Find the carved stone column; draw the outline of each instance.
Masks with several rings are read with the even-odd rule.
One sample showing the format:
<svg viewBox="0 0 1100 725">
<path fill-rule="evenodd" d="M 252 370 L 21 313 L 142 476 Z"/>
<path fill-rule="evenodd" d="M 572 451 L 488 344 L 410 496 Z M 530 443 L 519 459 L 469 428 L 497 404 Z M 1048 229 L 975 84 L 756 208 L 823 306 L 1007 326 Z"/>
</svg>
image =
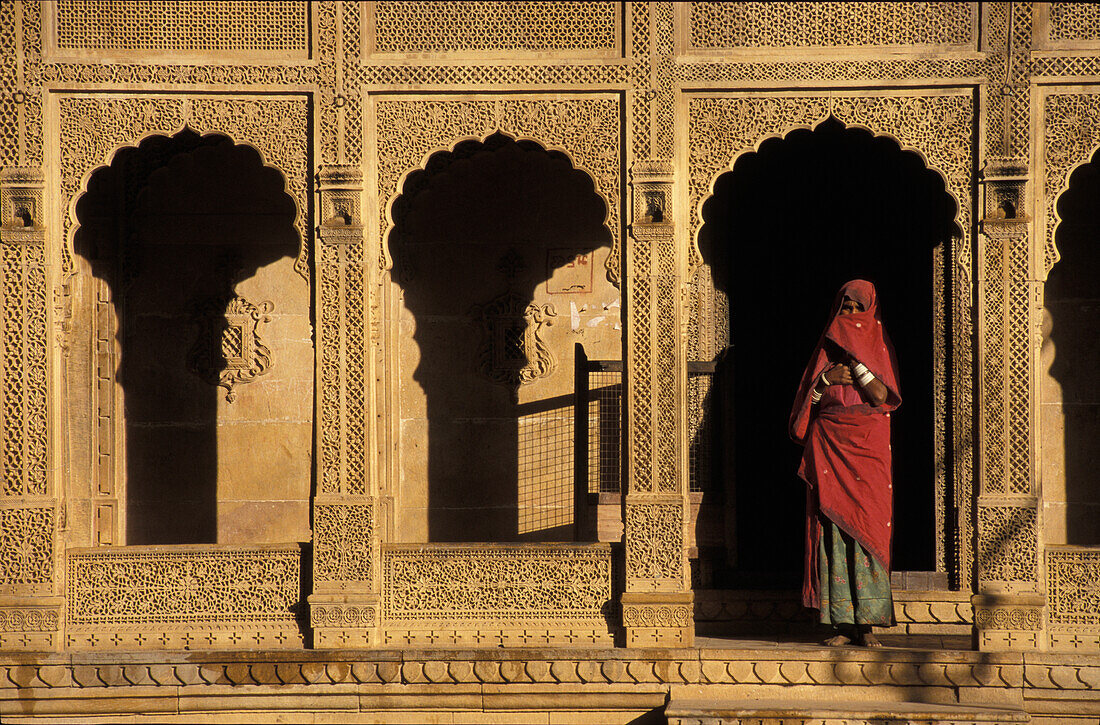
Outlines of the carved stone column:
<svg viewBox="0 0 1100 725">
<path fill-rule="evenodd" d="M 9 167 L 0 172 L 0 284 L 3 304 L 0 326 L 0 461 L 3 487 L 0 496 L 0 650 L 57 650 L 61 645 L 59 633 L 61 598 L 56 596 L 56 551 L 57 501 L 50 470 L 48 382 L 49 378 L 49 301 L 43 199 L 43 176 L 39 169 Z"/>
<path fill-rule="evenodd" d="M 981 246 L 977 268 L 979 309 L 980 441 L 979 467 L 981 484 L 977 510 L 978 550 L 978 594 L 973 598 L 977 644 L 983 650 L 1033 650 L 1042 647 L 1043 599 L 1038 578 L 1038 493 L 1036 486 L 1034 445 L 1036 345 L 1039 283 L 1035 279 L 1030 229 L 1031 220 L 1026 214 L 1027 159 L 1018 158 L 990 158 L 983 174 L 984 198 Z"/>
<path fill-rule="evenodd" d="M 687 561 L 685 527 L 688 519 L 687 478 L 684 462 L 684 407 L 685 365 L 680 341 L 681 275 L 670 205 L 672 194 L 672 166 L 665 160 L 639 162 L 632 170 L 634 219 L 628 245 L 625 290 L 629 311 L 625 351 L 628 398 L 627 429 L 627 489 L 624 501 L 625 545 L 625 589 L 621 601 L 627 647 L 690 646 L 693 641 L 693 598 Z"/>
<path fill-rule="evenodd" d="M 361 209 L 362 173 L 358 166 L 322 166 L 319 175 L 320 210 L 314 281 L 317 308 L 316 407 L 317 490 L 313 505 L 313 593 L 308 599 L 316 649 L 376 645 L 379 595 L 376 485 L 370 472 L 368 431 L 373 427 L 368 383 L 373 377 L 368 349 L 369 337 L 368 272 L 364 262 L 364 232 Z"/>
</svg>

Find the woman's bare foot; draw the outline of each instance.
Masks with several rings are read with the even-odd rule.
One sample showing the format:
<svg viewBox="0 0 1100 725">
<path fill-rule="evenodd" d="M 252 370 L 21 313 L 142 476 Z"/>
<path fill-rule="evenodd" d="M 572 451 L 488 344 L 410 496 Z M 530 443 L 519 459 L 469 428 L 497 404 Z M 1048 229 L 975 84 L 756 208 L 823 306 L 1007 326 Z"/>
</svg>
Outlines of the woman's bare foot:
<svg viewBox="0 0 1100 725">
<path fill-rule="evenodd" d="M 824 644 L 831 647 L 843 646 L 850 645 L 852 642 L 851 638 L 842 634 L 839 634 L 824 641 Z"/>
<path fill-rule="evenodd" d="M 884 646 L 873 633 L 869 625 L 865 628 L 860 626 L 859 633 L 860 644 L 865 647 L 874 648 L 880 648 Z"/>
</svg>

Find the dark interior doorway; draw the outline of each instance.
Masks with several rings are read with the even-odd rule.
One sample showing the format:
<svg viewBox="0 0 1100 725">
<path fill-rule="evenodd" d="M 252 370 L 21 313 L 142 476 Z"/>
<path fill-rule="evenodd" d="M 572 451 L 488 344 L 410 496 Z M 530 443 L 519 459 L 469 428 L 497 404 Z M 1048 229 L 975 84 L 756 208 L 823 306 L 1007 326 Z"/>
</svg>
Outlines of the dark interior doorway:
<svg viewBox="0 0 1100 725">
<path fill-rule="evenodd" d="M 1050 318 L 1049 338 L 1054 342 L 1055 356 L 1049 372 L 1060 385 L 1062 424 L 1064 428 L 1065 522 L 1067 544 L 1090 546 L 1100 544 L 1100 491 L 1096 473 L 1100 464 L 1100 308 L 1100 153 L 1071 174 L 1069 187 L 1057 201 L 1057 210 L 1061 221 L 1056 230 L 1056 242 L 1061 258 L 1048 275 L 1045 287 L 1045 306 Z M 1057 421 L 1049 411 L 1043 425 L 1056 425 Z"/>
<path fill-rule="evenodd" d="M 604 287 L 603 262 L 612 239 L 604 222 L 608 212 L 589 175 L 574 168 L 566 155 L 497 133 L 482 141 L 462 142 L 453 151 L 434 153 L 424 169 L 410 174 L 392 208 L 394 226 L 389 237 L 394 279 L 401 287 L 405 308 L 413 319 L 399 321 L 398 346 L 413 339 L 416 349 L 403 347 L 401 366 L 416 364 L 409 382 L 402 371 L 401 414 L 403 507 L 425 507 L 428 542 L 564 541 L 573 539 L 573 347 L 581 337 L 568 337 L 571 299 L 568 289 L 549 289 L 561 266 L 591 254 L 580 286 Z M 519 376 L 539 345 L 557 361 L 553 373 L 525 381 L 521 400 Z M 528 307 L 535 304 L 541 316 L 549 301 L 558 317 L 533 319 Z"/>
<path fill-rule="evenodd" d="M 224 311 L 238 284 L 275 260 L 296 255 L 299 247 L 294 201 L 284 192 L 285 182 L 280 172 L 264 165 L 257 151 L 219 135 L 201 136 L 187 129 L 172 137 L 154 136 L 118 152 L 110 165 L 94 172 L 76 208 L 79 227 L 74 238 L 75 251 L 90 261 L 93 274 L 107 283 L 114 322 L 97 320 L 96 325 L 111 325 L 118 363 L 112 378 L 122 392 L 124 424 L 126 544 L 217 543 L 219 465 L 219 400 L 227 392 L 217 386 L 217 372 L 226 366 Z M 113 445 L 110 438 L 101 437 L 99 445 Z M 212 372 L 216 380 L 203 379 Z"/>
<path fill-rule="evenodd" d="M 876 284 L 883 319 L 898 354 L 903 405 L 892 417 L 895 489 L 894 570 L 935 570 L 935 463 L 933 393 L 934 254 L 945 264 L 956 208 L 940 177 L 911 152 L 903 152 L 895 141 L 850 128 L 831 118 L 812 130 L 796 130 L 784 138 L 765 141 L 757 152 L 744 155 L 716 182 L 714 195 L 704 204 L 700 244 L 705 261 L 712 266 L 716 288 L 729 296 L 730 345 L 718 369 L 726 407 L 711 407 L 711 414 L 724 417 L 711 427 L 714 435 L 729 441 L 713 450 L 733 450 L 715 481 L 725 481 L 725 495 L 734 499 L 731 556 L 714 581 L 718 588 L 784 588 L 800 582 L 804 540 L 805 484 L 795 475 L 802 450 L 788 439 L 787 420 L 800 375 L 825 325 L 836 291 L 848 279 L 865 278 Z"/>
</svg>

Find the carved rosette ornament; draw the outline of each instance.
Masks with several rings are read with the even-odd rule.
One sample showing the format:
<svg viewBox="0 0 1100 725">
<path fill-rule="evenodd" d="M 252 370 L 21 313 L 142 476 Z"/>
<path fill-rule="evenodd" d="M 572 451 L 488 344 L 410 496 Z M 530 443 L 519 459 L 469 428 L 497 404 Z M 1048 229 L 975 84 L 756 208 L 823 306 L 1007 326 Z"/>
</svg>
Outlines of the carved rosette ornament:
<svg viewBox="0 0 1100 725">
<path fill-rule="evenodd" d="M 492 381 L 503 385 L 520 386 L 551 375 L 556 367 L 556 360 L 539 333 L 543 325 L 549 326 L 556 312 L 552 305 L 540 305 L 529 301 L 516 293 L 506 293 L 484 305 L 475 307 L 471 313 L 483 328 L 483 338 L 478 361 L 478 371 Z"/>
<path fill-rule="evenodd" d="M 259 325 L 271 321 L 270 313 L 274 310 L 274 302 L 266 301 L 257 305 L 237 295 L 223 305 L 218 299 L 202 304 L 196 312 L 196 321 L 201 331 L 188 356 L 188 368 L 204 381 L 226 389 L 226 401 L 232 403 L 237 398 L 234 386 L 249 383 L 270 370 L 272 363 L 271 352 L 259 336 Z"/>
</svg>

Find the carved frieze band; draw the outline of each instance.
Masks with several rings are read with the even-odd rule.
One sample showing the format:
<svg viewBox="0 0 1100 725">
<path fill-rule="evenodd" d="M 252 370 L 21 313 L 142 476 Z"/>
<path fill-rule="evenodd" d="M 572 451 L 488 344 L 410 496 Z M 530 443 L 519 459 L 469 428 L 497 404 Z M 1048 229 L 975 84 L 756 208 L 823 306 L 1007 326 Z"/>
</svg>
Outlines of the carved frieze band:
<svg viewBox="0 0 1100 725">
<path fill-rule="evenodd" d="M 501 96 L 472 99 L 466 97 L 444 100 L 440 97 L 399 99 L 381 96 L 374 99 L 372 108 L 377 140 L 377 197 L 379 201 L 379 263 L 382 270 L 390 266 L 387 239 L 392 224 L 389 207 L 401 190 L 401 183 L 409 172 L 423 167 L 433 152 L 453 149 L 460 141 L 473 138 L 483 139 L 497 132 L 519 139 L 533 140 L 546 148 L 564 152 L 576 167 L 592 176 L 595 188 L 607 204 L 608 215 L 606 223 L 612 238 L 612 251 L 606 263 L 608 278 L 618 284 L 621 236 L 620 187 L 620 124 L 621 104 L 618 95 L 578 95 L 574 97 L 558 96 L 551 98 Z"/>
</svg>

